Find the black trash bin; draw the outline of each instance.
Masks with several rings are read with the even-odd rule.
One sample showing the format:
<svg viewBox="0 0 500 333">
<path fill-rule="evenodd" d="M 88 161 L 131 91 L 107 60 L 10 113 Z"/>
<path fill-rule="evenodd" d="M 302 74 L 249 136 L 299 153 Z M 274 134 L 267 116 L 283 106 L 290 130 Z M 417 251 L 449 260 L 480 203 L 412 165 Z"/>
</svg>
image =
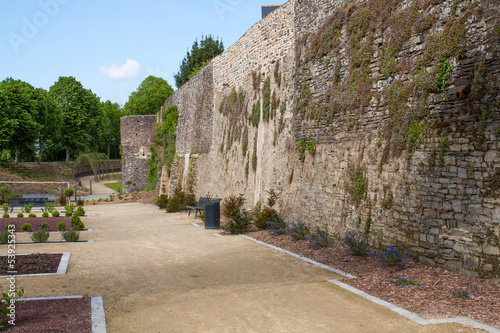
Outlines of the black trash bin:
<svg viewBox="0 0 500 333">
<path fill-rule="evenodd" d="M 220 204 L 217 200 L 216 202 L 209 202 L 205 203 L 204 213 L 205 215 L 205 229 L 219 229 L 220 227 Z"/>
</svg>

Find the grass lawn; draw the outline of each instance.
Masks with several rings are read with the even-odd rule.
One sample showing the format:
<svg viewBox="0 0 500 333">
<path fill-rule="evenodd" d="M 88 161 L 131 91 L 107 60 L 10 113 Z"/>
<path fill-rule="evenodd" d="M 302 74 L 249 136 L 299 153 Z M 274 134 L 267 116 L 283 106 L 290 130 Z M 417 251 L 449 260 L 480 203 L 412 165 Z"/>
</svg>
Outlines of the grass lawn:
<svg viewBox="0 0 500 333">
<path fill-rule="evenodd" d="M 115 182 L 113 183 L 105 183 L 104 185 L 109 188 L 121 194 L 122 192 L 123 194 L 123 183 L 121 182 Z"/>
</svg>

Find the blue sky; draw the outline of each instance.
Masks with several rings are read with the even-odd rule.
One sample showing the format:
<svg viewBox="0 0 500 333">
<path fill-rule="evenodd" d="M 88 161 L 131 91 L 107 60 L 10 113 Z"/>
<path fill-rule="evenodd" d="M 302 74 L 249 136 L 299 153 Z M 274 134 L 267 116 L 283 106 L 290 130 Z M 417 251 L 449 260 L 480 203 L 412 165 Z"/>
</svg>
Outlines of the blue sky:
<svg viewBox="0 0 500 333">
<path fill-rule="evenodd" d="M 247 30 L 261 18 L 261 5 L 285 3 L 284 1 L 242 0 L 188 0 L 184 1 L 152 0 L 0 0 L 0 80 L 11 77 L 25 81 L 36 87 L 47 89 L 61 76 L 73 76 L 104 101 L 109 100 L 123 105 L 145 77 L 152 75 L 164 78 L 175 89 L 173 74 L 195 39 L 210 34 L 223 40 L 226 49 L 239 39 Z"/>
</svg>

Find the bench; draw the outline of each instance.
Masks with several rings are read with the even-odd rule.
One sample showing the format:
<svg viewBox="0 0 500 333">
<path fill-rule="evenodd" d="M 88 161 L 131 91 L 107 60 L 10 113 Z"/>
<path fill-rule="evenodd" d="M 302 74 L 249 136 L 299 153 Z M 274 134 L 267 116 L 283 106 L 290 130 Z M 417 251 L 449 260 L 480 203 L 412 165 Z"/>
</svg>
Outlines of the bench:
<svg viewBox="0 0 500 333">
<path fill-rule="evenodd" d="M 186 207 L 188 210 L 188 216 L 190 216 L 190 214 L 191 210 L 195 210 L 195 218 L 196 220 L 197 216 L 198 211 L 203 211 L 205 207 L 205 204 L 211 202 L 219 202 L 223 199 L 217 198 L 210 198 L 200 197 L 200 199 L 197 205 L 198 206 L 186 206 Z"/>
<path fill-rule="evenodd" d="M 46 202 L 56 202 L 56 195 L 52 194 L 26 194 L 21 197 L 15 198 L 8 198 L 8 203 L 11 209 L 10 212 L 12 212 L 15 207 L 23 207 L 26 205 L 33 205 L 33 207 L 41 207 L 42 211 L 46 211 Z"/>
</svg>

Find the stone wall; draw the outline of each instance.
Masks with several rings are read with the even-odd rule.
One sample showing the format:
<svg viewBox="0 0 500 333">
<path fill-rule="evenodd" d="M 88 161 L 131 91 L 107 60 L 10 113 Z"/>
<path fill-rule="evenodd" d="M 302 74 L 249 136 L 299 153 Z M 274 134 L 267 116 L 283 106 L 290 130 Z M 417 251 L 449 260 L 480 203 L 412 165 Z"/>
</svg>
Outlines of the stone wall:
<svg viewBox="0 0 500 333">
<path fill-rule="evenodd" d="M 195 192 L 198 197 L 208 193 L 220 197 L 243 193 L 249 209 L 259 202 L 265 204 L 270 188 L 279 192 L 278 211 L 289 222 L 299 218 L 313 225 L 328 225 L 332 232 L 342 236 L 349 231 L 363 232 L 374 246 L 391 244 L 408 248 L 414 257 L 431 266 L 440 266 L 469 275 L 499 276 L 500 203 L 499 194 L 500 174 L 499 143 L 500 19 L 497 1 L 396 1 L 348 1 L 292 0 L 256 24 L 239 40 L 169 98 L 164 105 L 177 104 L 180 113 L 177 141 L 179 182 L 186 181 L 189 169 L 196 175 Z"/>
<path fill-rule="evenodd" d="M 154 132 L 156 120 L 156 116 L 152 115 L 143 115 L 141 116 L 132 116 L 122 117 L 120 124 L 123 167 L 122 165 L 123 181 L 123 189 L 124 193 L 129 193 L 146 189 L 148 186 L 147 174 L 149 169 L 149 162 L 151 158 L 151 152 L 150 148 L 152 136 Z"/>
</svg>

